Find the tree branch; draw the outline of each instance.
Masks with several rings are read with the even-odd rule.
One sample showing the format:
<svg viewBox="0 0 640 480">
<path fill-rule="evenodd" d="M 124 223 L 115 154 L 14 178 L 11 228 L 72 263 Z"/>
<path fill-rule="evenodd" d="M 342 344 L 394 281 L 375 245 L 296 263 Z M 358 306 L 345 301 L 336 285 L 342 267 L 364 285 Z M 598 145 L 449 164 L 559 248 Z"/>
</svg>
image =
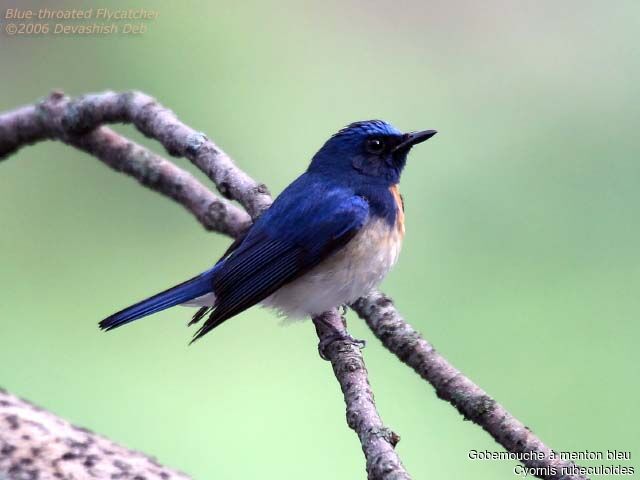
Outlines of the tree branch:
<svg viewBox="0 0 640 480">
<path fill-rule="evenodd" d="M 191 175 L 102 125 L 117 122 L 131 123 L 144 134 L 158 140 L 171 155 L 186 157 L 212 179 L 223 196 L 241 203 L 251 217 L 255 218 L 271 204 L 271 198 L 265 186 L 257 183 L 235 165 L 225 153 L 205 136 L 180 122 L 173 113 L 145 94 L 134 92 L 119 94 L 111 92 L 83 96 L 71 101 L 57 91 L 36 106 L 28 106 L 0 115 L 0 160 L 25 145 L 47 139 L 57 139 L 96 156 L 111 167 L 134 177 L 146 186 L 182 203 L 207 228 L 235 237 L 245 230 L 250 223 L 249 217 L 235 206 L 211 193 Z M 541 469 L 531 473 L 540 478 L 558 480 L 585 480 L 584 476 L 563 474 L 561 468 L 573 464 L 549 458 L 552 450 L 494 400 L 450 364 L 399 315 L 389 298 L 380 293 L 374 293 L 357 301 L 353 307 L 387 348 L 434 386 L 439 397 L 449 401 L 468 419 L 479 425 L 511 453 L 542 452 L 546 456 L 544 460 L 522 461 L 526 466 Z M 333 311 L 313 320 L 318 336 L 344 393 L 349 425 L 358 433 L 365 455 L 370 479 L 409 479 L 393 447 L 399 438 L 383 426 L 374 404 L 361 355 L 356 346 L 335 335 L 336 331 L 346 332 L 341 318 Z M 558 469 L 558 475 L 545 473 L 545 467 Z"/>
<path fill-rule="evenodd" d="M 566 475 L 575 464 L 552 456 L 552 450 L 536 437 L 530 429 L 512 415 L 502 406 L 453 366 L 443 357 L 410 325 L 405 321 L 396 309 L 391 299 L 382 293 L 375 292 L 356 301 L 351 307 L 367 324 L 383 345 L 434 387 L 438 397 L 449 402 L 468 420 L 480 426 L 508 451 L 515 453 L 540 454 L 544 459 L 526 459 L 521 462 L 534 471 L 556 470 L 558 475 L 546 475 L 541 477 L 552 480 L 568 479 L 586 480 L 586 476 Z"/>
<path fill-rule="evenodd" d="M 133 91 L 119 94 L 112 92 L 85 95 L 72 100 L 65 112 L 62 121 L 66 131 L 76 133 L 83 133 L 105 123 L 131 123 L 143 134 L 159 141 L 171 156 L 186 157 L 210 178 L 223 196 L 240 202 L 253 219 L 272 204 L 267 186 L 258 183 L 237 167 L 227 154 L 201 132 L 197 132 L 180 121 L 173 112 L 158 103 L 155 99 L 141 92 Z"/>
<path fill-rule="evenodd" d="M 344 319 L 334 310 L 313 319 L 320 342 L 321 356 L 331 362 L 336 377 L 340 384 L 347 407 L 346 417 L 348 425 L 358 434 L 366 460 L 366 465 L 369 480 L 394 479 L 392 480 L 410 480 L 410 476 L 404 468 L 394 449 L 400 438 L 397 434 L 385 427 L 376 409 L 373 394 L 368 379 L 367 372 L 359 346 L 349 339 Z"/>
<path fill-rule="evenodd" d="M 246 214 L 225 200 L 217 198 L 191 175 L 115 132 L 99 124 L 109 122 L 131 122 L 143 133 L 160 141 L 171 155 L 186 156 L 215 182 L 220 193 L 240 202 L 254 219 L 272 203 L 266 187 L 258 184 L 234 165 L 227 155 L 202 134 L 196 132 L 178 121 L 174 114 L 144 94 L 138 93 L 88 95 L 72 101 L 59 92 L 54 92 L 35 107 L 25 107 L 0 115 L 0 160 L 24 145 L 46 139 L 58 139 L 95 156 L 111 167 L 135 177 L 144 185 L 166 195 L 184 205 L 206 228 L 236 237 L 248 227 L 250 220 Z M 345 330 L 338 314 L 327 313 L 325 326 L 316 327 L 320 344 L 324 345 L 344 394 L 349 424 L 360 437 L 367 464 L 369 480 L 397 479 L 401 480 L 410 479 L 394 449 L 399 437 L 384 426 L 376 410 L 362 357 L 357 347 L 334 338 L 334 333 Z M 339 323 L 340 329 L 325 327 Z M 15 132 L 24 127 L 24 135 Z"/>
<path fill-rule="evenodd" d="M 59 92 L 55 92 L 35 106 L 27 106 L 0 115 L 0 160 L 5 158 L 25 145 L 48 139 L 56 139 L 93 155 L 112 168 L 135 178 L 145 186 L 171 198 L 182 205 L 196 217 L 205 228 L 235 237 L 244 231 L 250 224 L 250 219 L 246 213 L 228 201 L 215 195 L 192 175 L 168 161 L 106 127 L 101 127 L 81 135 L 68 132 L 65 127 L 66 112 L 71 108 L 69 99 Z"/>
<path fill-rule="evenodd" d="M 4 474 L 10 479 L 84 479 L 109 480 L 113 479 L 134 480 L 189 480 L 191 477 L 158 464 L 155 459 L 139 452 L 129 450 L 85 429 L 76 427 L 54 415 L 0 389 L 0 479 Z"/>
</svg>

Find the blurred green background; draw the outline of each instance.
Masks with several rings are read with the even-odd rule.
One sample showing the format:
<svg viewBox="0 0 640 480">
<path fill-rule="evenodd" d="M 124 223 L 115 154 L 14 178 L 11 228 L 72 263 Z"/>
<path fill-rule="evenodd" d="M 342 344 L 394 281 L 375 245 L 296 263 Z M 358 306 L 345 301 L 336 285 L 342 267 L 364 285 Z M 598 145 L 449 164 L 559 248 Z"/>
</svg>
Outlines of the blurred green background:
<svg viewBox="0 0 640 480">
<path fill-rule="evenodd" d="M 407 207 L 407 236 L 400 263 L 383 284 L 402 312 L 446 357 L 557 450 L 631 450 L 631 465 L 639 466 L 640 282 L 639 46 L 640 5 L 633 1 L 376 2 L 108 2 L 111 8 L 147 7 L 160 13 L 142 35 L 12 37 L 0 33 L 0 111 L 32 102 L 57 87 L 72 95 L 105 90 L 139 89 L 158 98 L 190 125 L 207 133 L 247 171 L 277 193 L 305 168 L 308 160 L 330 134 L 353 120 L 383 117 L 402 129 L 436 128 L 441 134 L 413 152 L 401 185 Z M 364 464 L 358 440 L 346 426 L 342 396 L 328 364 L 319 359 L 311 322 L 282 327 L 271 312 L 253 308 L 190 348 L 189 309 L 173 309 L 107 335 L 96 329 L 98 319 L 203 270 L 223 252 L 230 240 L 205 232 L 182 208 L 66 145 L 50 142 L 26 148 L 0 165 L 0 385 L 62 416 L 201 478 L 232 479 L 259 478 L 364 479 Z M 351 333 L 370 342 L 364 353 L 379 409 L 386 423 L 403 437 L 397 450 L 414 478 L 513 479 L 514 462 L 468 460 L 469 449 L 501 450 L 487 435 L 433 395 L 433 390 L 383 348 L 359 320 L 350 314 Z M 106 6 L 90 2 L 2 2 L 2 8 L 84 8 Z M 117 130 L 141 139 L 127 126 Z"/>
</svg>

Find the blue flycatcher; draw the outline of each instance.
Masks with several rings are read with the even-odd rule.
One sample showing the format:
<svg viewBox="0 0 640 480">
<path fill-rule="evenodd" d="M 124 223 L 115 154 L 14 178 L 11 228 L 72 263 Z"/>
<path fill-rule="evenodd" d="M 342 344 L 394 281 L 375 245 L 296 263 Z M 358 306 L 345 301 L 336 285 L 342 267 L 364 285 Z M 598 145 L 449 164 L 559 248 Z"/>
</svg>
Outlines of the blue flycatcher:
<svg viewBox="0 0 640 480">
<path fill-rule="evenodd" d="M 228 319 L 258 303 L 271 308 L 290 318 L 313 316 L 342 305 L 347 305 L 373 290 L 382 280 L 397 260 L 405 231 L 403 204 L 398 188 L 398 183 L 410 149 L 436 134 L 434 130 L 403 133 L 384 121 L 373 120 L 353 123 L 333 135 L 314 156 L 307 170 L 284 190 L 264 213 L 212 268 L 191 279 L 118 312 L 100 322 L 101 329 L 110 330 L 146 316 L 180 304 L 200 307 L 190 325 L 208 317 L 194 336 L 195 341 Z"/>
</svg>

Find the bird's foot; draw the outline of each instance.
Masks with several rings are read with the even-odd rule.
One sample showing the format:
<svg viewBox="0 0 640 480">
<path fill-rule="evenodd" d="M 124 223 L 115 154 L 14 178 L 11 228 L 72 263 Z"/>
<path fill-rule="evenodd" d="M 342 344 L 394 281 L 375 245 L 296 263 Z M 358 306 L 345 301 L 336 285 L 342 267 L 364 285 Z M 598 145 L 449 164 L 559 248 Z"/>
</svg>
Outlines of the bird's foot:
<svg viewBox="0 0 640 480">
<path fill-rule="evenodd" d="M 366 348 L 366 341 L 361 339 L 356 339 L 345 331 L 337 331 L 324 335 L 319 342 L 318 347 L 318 351 L 321 358 L 329 361 L 328 349 L 330 345 L 337 341 L 353 345 L 360 349 Z"/>
</svg>

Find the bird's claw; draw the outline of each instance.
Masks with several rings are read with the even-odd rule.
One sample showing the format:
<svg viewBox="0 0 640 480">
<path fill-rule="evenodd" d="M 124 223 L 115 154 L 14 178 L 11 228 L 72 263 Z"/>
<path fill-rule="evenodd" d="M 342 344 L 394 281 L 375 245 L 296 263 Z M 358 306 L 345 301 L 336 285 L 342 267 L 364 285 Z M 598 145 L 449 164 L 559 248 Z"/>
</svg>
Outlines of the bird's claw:
<svg viewBox="0 0 640 480">
<path fill-rule="evenodd" d="M 357 339 L 345 332 L 335 332 L 327 335 L 323 336 L 318 345 L 318 351 L 321 358 L 325 360 L 329 361 L 330 359 L 328 355 L 328 349 L 330 345 L 337 341 L 340 341 L 357 347 L 360 349 L 366 348 L 366 341 L 361 339 Z"/>
</svg>

